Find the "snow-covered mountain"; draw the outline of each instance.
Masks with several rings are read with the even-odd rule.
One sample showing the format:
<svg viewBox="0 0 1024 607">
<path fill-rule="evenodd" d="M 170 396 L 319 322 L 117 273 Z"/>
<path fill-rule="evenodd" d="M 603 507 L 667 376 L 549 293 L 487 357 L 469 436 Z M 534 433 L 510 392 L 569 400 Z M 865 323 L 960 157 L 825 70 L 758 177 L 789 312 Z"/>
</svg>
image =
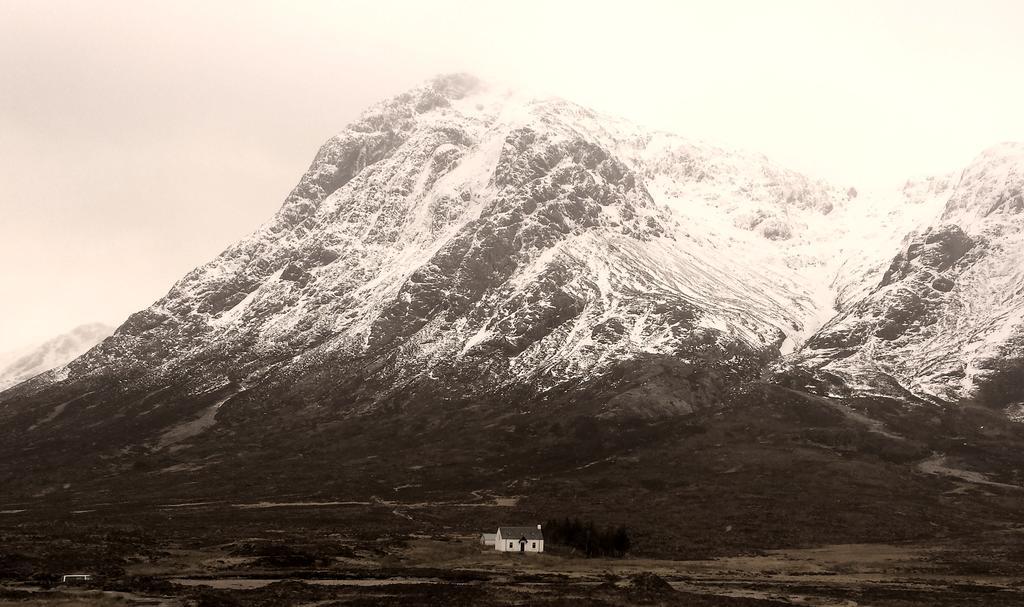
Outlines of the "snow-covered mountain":
<svg viewBox="0 0 1024 607">
<path fill-rule="evenodd" d="M 956 180 L 940 184 L 941 214 L 907 235 L 881 279 L 870 291 L 848 302 L 840 313 L 812 338 L 797 358 L 797 363 L 825 372 L 847 390 L 898 394 L 902 391 L 935 402 L 955 402 L 966 399 L 1004 408 L 1010 416 L 1019 417 L 1024 405 L 1024 144 L 1002 144 L 984 151 Z"/>
<path fill-rule="evenodd" d="M 878 390 L 952 402 L 1019 386 L 1022 290 L 1021 146 L 990 149 L 962 174 L 911 182 L 893 192 L 867 192 L 828 184 L 778 166 L 760 155 L 728 150 L 601 115 L 562 99 L 530 98 L 457 75 L 442 77 L 372 108 L 325 144 L 273 220 L 177 282 L 165 297 L 130 318 L 110 339 L 66 367 L 66 372 L 30 382 L 7 398 L 44 399 L 49 391 L 64 397 L 113 382 L 151 407 L 153 395 L 169 388 L 195 396 L 217 394 L 215 407 L 244 406 L 234 395 L 276 388 L 309 403 L 336 402 L 344 392 L 345 407 L 366 412 L 423 388 L 461 394 L 562 391 L 621 373 L 624 364 L 653 359 L 673 360 L 679 380 L 668 398 L 610 401 L 606 410 L 689 411 L 709 404 L 729 386 L 767 371 L 804 370 L 828 381 L 830 390 Z"/>
<path fill-rule="evenodd" d="M 61 366 L 76 358 L 113 333 L 113 328 L 100 323 L 92 323 L 77 327 L 66 333 L 53 338 L 38 346 L 26 348 L 7 355 L 0 355 L 0 391 L 40 374 Z"/>
</svg>

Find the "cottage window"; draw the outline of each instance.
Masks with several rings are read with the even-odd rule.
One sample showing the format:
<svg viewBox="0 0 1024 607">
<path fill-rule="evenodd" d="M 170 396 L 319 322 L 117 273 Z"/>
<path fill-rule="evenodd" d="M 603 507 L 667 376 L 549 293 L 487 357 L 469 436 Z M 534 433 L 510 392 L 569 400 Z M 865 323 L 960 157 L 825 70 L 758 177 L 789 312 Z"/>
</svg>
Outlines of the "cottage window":
<svg viewBox="0 0 1024 607">
<path fill-rule="evenodd" d="M 532 542 L 531 547 L 532 549 L 536 549 L 536 542 Z"/>
</svg>

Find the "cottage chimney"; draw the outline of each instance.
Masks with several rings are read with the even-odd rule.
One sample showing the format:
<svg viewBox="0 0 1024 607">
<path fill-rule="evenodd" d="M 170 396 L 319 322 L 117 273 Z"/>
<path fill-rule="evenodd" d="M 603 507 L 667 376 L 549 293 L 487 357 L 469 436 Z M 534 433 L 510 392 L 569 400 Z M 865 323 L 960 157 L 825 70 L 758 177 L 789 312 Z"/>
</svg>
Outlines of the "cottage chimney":
<svg viewBox="0 0 1024 607">
<path fill-rule="evenodd" d="M 541 530 L 542 527 L 541 524 L 538 524 L 537 527 L 538 530 Z"/>
</svg>

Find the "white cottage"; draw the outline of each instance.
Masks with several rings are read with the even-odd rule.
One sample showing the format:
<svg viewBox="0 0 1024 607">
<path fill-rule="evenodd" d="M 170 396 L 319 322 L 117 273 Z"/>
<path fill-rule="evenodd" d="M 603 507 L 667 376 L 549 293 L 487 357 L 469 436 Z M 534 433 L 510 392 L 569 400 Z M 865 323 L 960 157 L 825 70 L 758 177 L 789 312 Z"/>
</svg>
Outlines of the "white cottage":
<svg viewBox="0 0 1024 607">
<path fill-rule="evenodd" d="M 507 526 L 499 527 L 495 536 L 494 546 L 497 551 L 510 552 L 532 552 L 539 553 L 544 551 L 544 541 L 540 524 L 535 527 L 515 527 Z"/>
</svg>

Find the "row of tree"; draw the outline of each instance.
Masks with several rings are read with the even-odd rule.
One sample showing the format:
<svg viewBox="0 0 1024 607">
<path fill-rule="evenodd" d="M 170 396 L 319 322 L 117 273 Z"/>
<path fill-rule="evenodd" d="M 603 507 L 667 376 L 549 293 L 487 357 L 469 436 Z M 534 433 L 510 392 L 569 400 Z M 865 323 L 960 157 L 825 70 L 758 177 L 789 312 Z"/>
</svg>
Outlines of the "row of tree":
<svg viewBox="0 0 1024 607">
<path fill-rule="evenodd" d="M 603 556 L 622 557 L 627 553 L 631 545 L 630 537 L 625 527 L 621 526 L 617 527 L 609 526 L 600 529 L 592 520 L 582 521 L 577 518 L 566 518 L 559 520 L 549 520 L 544 528 L 544 538 L 546 543 L 563 545 L 578 550 L 588 557 L 599 557 Z"/>
</svg>

